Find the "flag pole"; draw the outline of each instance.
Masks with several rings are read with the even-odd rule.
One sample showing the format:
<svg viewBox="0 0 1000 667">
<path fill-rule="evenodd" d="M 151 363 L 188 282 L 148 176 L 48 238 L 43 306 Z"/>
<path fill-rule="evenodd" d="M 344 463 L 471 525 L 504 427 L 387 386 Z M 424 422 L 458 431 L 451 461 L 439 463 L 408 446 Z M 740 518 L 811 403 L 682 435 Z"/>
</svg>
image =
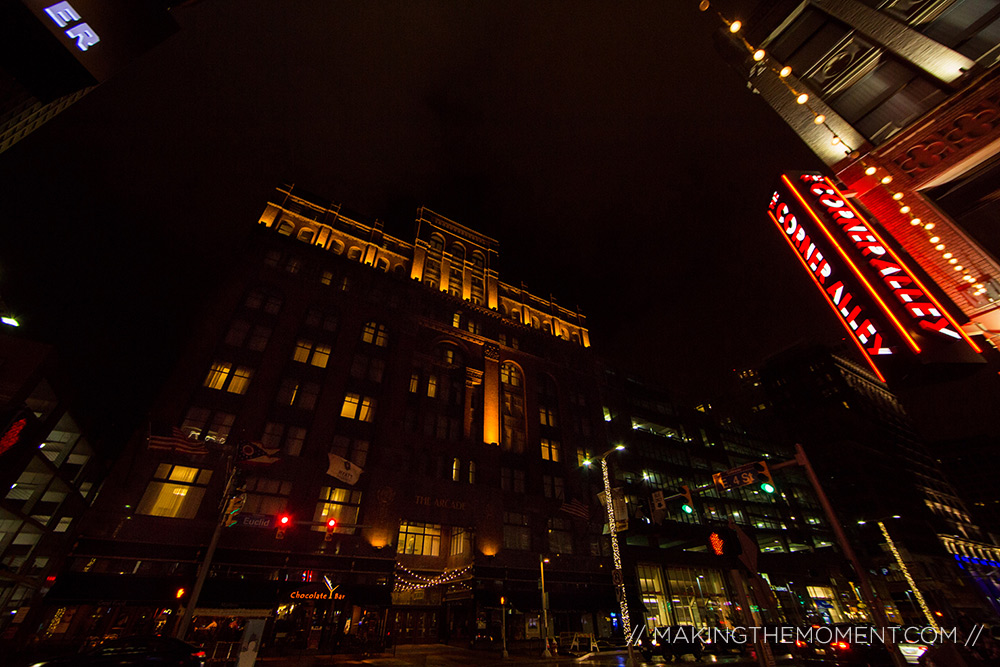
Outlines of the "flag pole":
<svg viewBox="0 0 1000 667">
<path fill-rule="evenodd" d="M 183 641 L 193 619 L 193 615 L 213 560 L 222 533 L 225 509 L 231 493 L 236 470 L 232 455 L 228 455 L 226 460 L 227 480 L 219 510 L 217 514 L 213 533 L 198 570 L 196 581 L 191 593 L 188 604 L 184 608 L 179 622 L 174 633 L 175 637 Z"/>
</svg>

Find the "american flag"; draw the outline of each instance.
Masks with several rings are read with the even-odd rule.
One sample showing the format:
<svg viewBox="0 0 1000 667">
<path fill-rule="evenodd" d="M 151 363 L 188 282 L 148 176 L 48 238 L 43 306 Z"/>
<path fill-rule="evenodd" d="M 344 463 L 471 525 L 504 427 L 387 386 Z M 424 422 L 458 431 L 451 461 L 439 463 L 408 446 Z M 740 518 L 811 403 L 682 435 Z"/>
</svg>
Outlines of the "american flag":
<svg viewBox="0 0 1000 667">
<path fill-rule="evenodd" d="M 590 515 L 589 507 L 583 503 L 578 499 L 574 499 L 565 503 L 560 507 L 560 511 L 566 512 L 572 515 L 585 519 L 589 519 Z"/>
<path fill-rule="evenodd" d="M 181 429 L 173 427 L 170 435 L 150 435 L 148 439 L 148 448 L 158 450 L 177 452 L 192 455 L 200 455 L 207 454 L 208 450 L 203 442 L 187 436 Z"/>
</svg>

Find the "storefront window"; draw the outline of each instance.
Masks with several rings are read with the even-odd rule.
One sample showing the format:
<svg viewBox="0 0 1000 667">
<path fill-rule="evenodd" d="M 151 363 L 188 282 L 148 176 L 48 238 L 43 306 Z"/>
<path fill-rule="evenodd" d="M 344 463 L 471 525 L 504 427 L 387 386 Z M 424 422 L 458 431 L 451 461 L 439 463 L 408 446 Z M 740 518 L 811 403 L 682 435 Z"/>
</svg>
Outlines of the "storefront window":
<svg viewBox="0 0 1000 667">
<path fill-rule="evenodd" d="M 670 568 L 664 570 L 654 564 L 639 564 L 637 568 L 643 603 L 646 609 L 646 623 L 649 628 L 666 625 L 692 625 L 698 627 L 731 627 L 738 624 L 730 615 L 731 604 L 727 596 L 722 572 L 710 569 Z"/>
<path fill-rule="evenodd" d="M 400 525 L 397 548 L 400 553 L 417 555 L 438 556 L 440 552 L 441 532 L 441 525 L 435 524 L 413 523 L 403 521 Z"/>
</svg>

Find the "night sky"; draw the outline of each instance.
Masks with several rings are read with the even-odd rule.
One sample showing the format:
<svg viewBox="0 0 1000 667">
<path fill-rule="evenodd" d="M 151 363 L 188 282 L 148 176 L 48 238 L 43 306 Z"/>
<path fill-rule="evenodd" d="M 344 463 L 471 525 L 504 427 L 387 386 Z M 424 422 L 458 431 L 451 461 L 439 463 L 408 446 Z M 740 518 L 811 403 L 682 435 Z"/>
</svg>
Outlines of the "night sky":
<svg viewBox="0 0 1000 667">
<path fill-rule="evenodd" d="M 222 271 L 239 235 L 256 222 L 273 187 L 287 181 L 385 224 L 387 232 L 411 241 L 415 210 L 423 205 L 500 241 L 501 278 L 586 313 L 596 351 L 696 400 L 727 390 L 733 372 L 800 340 L 840 341 L 841 329 L 766 216 L 766 204 L 780 171 L 821 168 L 818 160 L 722 60 L 711 45 L 718 19 L 698 12 L 696 0 L 426 2 L 209 0 L 174 11 L 182 30 L 0 157 L 3 220 L 0 224 L 0 295 L 21 314 L 26 334 L 58 342 L 72 367 L 109 386 L 136 383 L 165 372 L 173 352 L 205 291 L 202 284 Z"/>
</svg>

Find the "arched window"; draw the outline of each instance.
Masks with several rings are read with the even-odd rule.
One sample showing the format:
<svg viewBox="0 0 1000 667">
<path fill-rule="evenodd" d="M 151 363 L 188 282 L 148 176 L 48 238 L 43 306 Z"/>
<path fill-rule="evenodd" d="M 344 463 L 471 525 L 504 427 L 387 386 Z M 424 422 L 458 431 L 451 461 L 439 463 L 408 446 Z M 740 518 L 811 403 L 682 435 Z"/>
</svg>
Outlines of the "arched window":
<svg viewBox="0 0 1000 667">
<path fill-rule="evenodd" d="M 510 362 L 505 362 L 500 369 L 501 393 L 501 444 L 505 450 L 520 453 L 524 452 L 525 439 L 524 398 L 523 378 L 520 369 Z"/>
<path fill-rule="evenodd" d="M 315 233 L 314 229 L 308 228 L 302 228 L 297 235 L 297 239 L 304 242 L 311 243 L 314 237 Z"/>
<path fill-rule="evenodd" d="M 543 330 L 547 333 L 552 333 L 552 330 L 549 322 L 545 321 L 542 326 Z"/>
<path fill-rule="evenodd" d="M 343 253 L 345 246 L 343 242 L 335 239 L 336 240 L 331 241 L 330 250 L 335 254 L 339 255 Z"/>
<path fill-rule="evenodd" d="M 536 317 L 531 317 L 531 326 L 536 329 L 540 328 L 539 327 L 539 319 Z"/>
<path fill-rule="evenodd" d="M 464 361 L 461 353 L 454 345 L 443 343 L 435 347 L 435 355 L 438 360 L 450 366 L 462 366 Z"/>
<path fill-rule="evenodd" d="M 461 469 L 461 462 L 459 458 L 454 458 L 452 465 L 452 481 L 456 482 L 460 481 Z"/>
<path fill-rule="evenodd" d="M 521 318 L 520 311 L 516 310 L 517 309 L 512 309 L 510 312 L 510 318 L 519 323 L 521 322 Z"/>
<path fill-rule="evenodd" d="M 440 234 L 432 234 L 430 242 L 430 248 L 433 252 L 438 253 L 442 252 L 444 248 L 444 238 Z"/>
<path fill-rule="evenodd" d="M 347 255 L 348 259 L 357 261 L 361 259 L 362 255 L 362 250 L 356 246 L 352 246 L 348 251 Z"/>
<path fill-rule="evenodd" d="M 290 236 L 294 231 L 294 225 L 287 220 L 282 220 L 278 227 L 277 232 L 282 235 L 286 236 Z"/>
<path fill-rule="evenodd" d="M 384 258 L 379 258 L 376 264 L 376 268 L 384 272 L 388 271 L 389 266 L 389 262 Z"/>
<path fill-rule="evenodd" d="M 453 259 L 453 264 L 461 267 L 464 265 L 465 257 L 465 249 L 460 243 L 453 243 L 450 248 L 449 251 Z"/>
<path fill-rule="evenodd" d="M 468 481 L 471 485 L 475 483 L 475 473 L 476 467 L 474 461 L 470 461 L 468 469 Z"/>
<path fill-rule="evenodd" d="M 472 260 L 474 269 L 478 272 L 484 271 L 485 267 L 485 258 L 483 254 L 478 251 L 474 251 L 472 256 Z"/>
</svg>

